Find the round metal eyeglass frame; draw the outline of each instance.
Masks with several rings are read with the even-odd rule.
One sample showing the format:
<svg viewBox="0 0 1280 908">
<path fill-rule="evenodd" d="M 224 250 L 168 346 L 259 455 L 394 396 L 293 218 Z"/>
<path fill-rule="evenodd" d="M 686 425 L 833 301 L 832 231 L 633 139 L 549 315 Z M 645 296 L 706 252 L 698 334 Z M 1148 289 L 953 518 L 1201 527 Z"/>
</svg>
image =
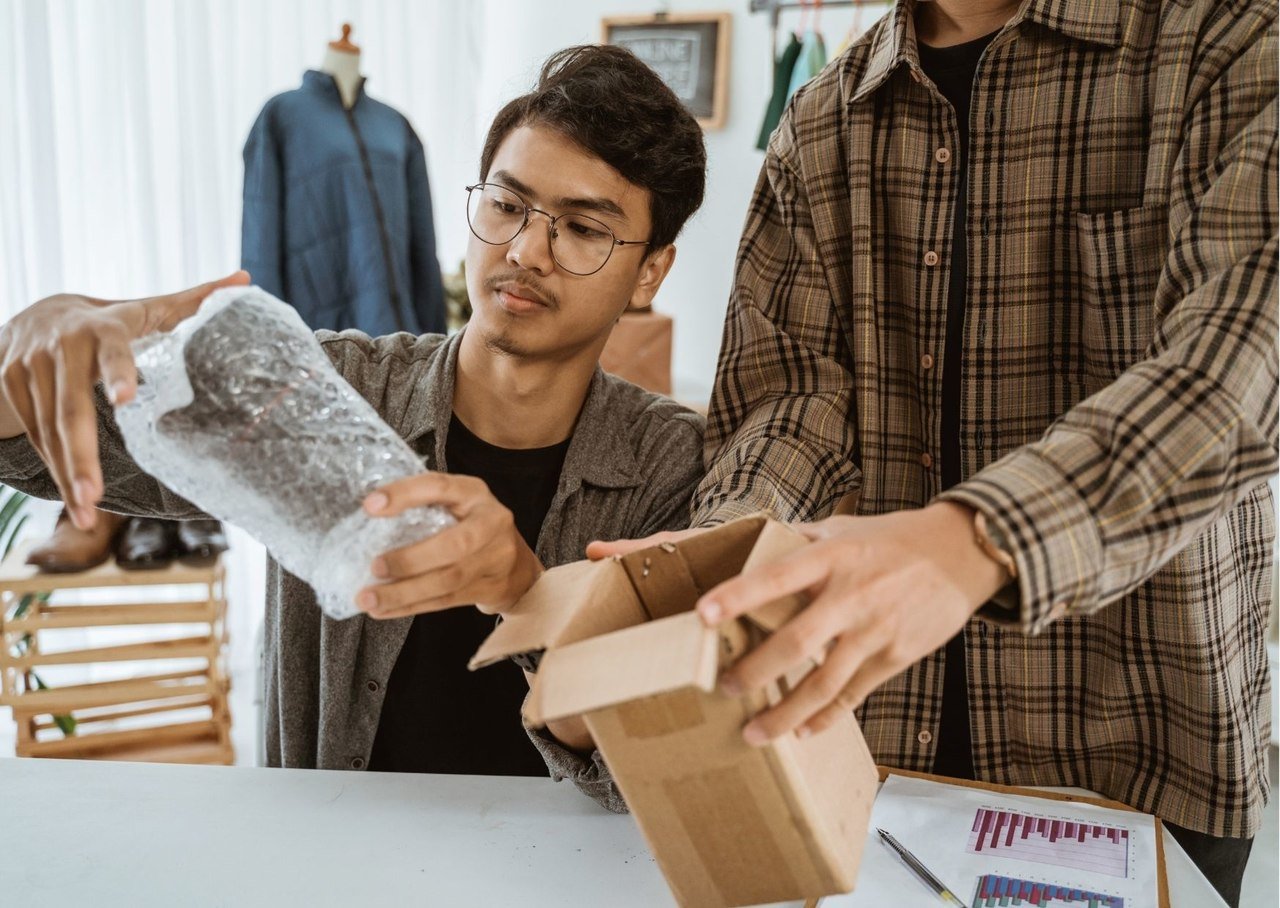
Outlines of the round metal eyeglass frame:
<svg viewBox="0 0 1280 908">
<path fill-rule="evenodd" d="M 651 240 L 641 241 L 620 240 L 604 222 L 590 216 L 575 214 L 552 215 L 548 212 L 533 207 L 516 191 L 502 184 L 481 182 L 465 187 L 468 193 L 467 217 L 469 229 L 476 238 L 489 245 L 501 246 L 511 243 L 529 226 L 531 214 L 536 213 L 548 219 L 549 246 L 555 263 L 567 272 L 579 276 L 590 276 L 602 270 L 611 258 L 613 250 L 620 246 L 646 246 L 651 244 Z M 566 217 L 586 218 L 598 224 L 612 241 L 609 251 L 602 263 L 592 271 L 584 272 L 575 271 L 565 266 L 555 254 L 555 228 L 558 221 Z M 524 216 L 520 226 L 508 240 L 496 242 L 483 238 L 471 223 L 471 194 L 478 189 L 482 190 L 490 186 L 511 194 L 520 201 L 524 208 Z"/>
</svg>

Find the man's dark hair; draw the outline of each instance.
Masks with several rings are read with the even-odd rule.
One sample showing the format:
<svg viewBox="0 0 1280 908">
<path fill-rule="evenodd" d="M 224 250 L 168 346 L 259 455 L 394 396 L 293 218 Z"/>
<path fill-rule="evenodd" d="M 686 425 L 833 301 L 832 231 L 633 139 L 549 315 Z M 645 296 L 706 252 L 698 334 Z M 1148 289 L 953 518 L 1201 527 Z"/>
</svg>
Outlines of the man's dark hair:
<svg viewBox="0 0 1280 908">
<path fill-rule="evenodd" d="M 704 199 L 706 156 L 701 127 L 659 76 L 628 50 L 614 46 L 586 45 L 566 48 L 547 58 L 533 91 L 511 101 L 498 112 L 487 135 L 481 157 L 481 179 L 487 178 L 496 150 L 511 131 L 525 125 L 545 126 L 560 132 L 617 170 L 626 180 L 651 192 L 651 250 L 670 244 Z"/>
</svg>

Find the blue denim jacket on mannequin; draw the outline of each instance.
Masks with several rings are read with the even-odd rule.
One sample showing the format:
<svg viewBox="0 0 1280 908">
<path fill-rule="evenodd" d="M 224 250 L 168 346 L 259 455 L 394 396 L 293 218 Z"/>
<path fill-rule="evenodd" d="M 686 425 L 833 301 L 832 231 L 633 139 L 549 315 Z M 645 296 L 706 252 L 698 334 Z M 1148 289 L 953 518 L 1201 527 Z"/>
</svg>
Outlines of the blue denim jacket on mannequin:
<svg viewBox="0 0 1280 908">
<path fill-rule="evenodd" d="M 245 181 L 242 232 L 242 264 L 258 285 L 294 306 L 312 329 L 358 329 L 374 337 L 395 332 L 444 333 L 445 310 L 440 269 L 436 255 L 431 200 L 423 146 L 404 115 L 366 95 L 362 84 L 353 107 L 345 109 L 332 75 L 307 70 L 301 87 L 270 98 L 252 128 L 244 148 Z"/>
</svg>

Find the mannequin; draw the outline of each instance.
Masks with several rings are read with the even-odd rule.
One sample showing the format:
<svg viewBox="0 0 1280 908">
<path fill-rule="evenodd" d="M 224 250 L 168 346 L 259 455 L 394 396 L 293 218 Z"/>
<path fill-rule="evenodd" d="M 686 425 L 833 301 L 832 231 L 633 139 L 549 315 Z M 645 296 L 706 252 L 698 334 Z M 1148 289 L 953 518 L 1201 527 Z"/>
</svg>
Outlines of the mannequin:
<svg viewBox="0 0 1280 908">
<path fill-rule="evenodd" d="M 360 48 L 349 40 L 352 28 L 348 22 L 342 25 L 342 38 L 328 44 L 323 61 L 318 69 L 334 77 L 344 107 L 350 109 L 355 103 L 363 77 L 359 70 Z"/>
</svg>

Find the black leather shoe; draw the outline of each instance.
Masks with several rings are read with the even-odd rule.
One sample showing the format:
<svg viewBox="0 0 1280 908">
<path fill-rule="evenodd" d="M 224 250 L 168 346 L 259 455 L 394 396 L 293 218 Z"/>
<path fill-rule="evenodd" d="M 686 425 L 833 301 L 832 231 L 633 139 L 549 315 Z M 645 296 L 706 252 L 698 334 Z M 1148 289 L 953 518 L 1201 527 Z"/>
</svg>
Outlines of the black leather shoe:
<svg viewBox="0 0 1280 908">
<path fill-rule="evenodd" d="M 116 548 L 116 559 L 119 567 L 126 570 L 152 570 L 165 568 L 171 564 L 175 554 L 176 540 L 176 525 L 174 521 L 140 517 L 132 517 L 127 520 L 118 537 Z"/>
<path fill-rule="evenodd" d="M 28 564 L 35 565 L 45 573 L 66 573 L 84 571 L 103 563 L 111 555 L 116 534 L 125 518 L 110 512 L 97 511 L 95 525 L 89 530 L 82 530 L 76 527 L 64 509 L 57 519 L 55 530 L 49 539 L 31 549 L 26 560 Z"/>
<path fill-rule="evenodd" d="M 226 536 L 222 525 L 219 521 L 210 519 L 198 519 L 177 523 L 177 541 L 176 550 L 178 558 L 185 564 L 193 566 L 210 566 L 228 547 Z"/>
</svg>

